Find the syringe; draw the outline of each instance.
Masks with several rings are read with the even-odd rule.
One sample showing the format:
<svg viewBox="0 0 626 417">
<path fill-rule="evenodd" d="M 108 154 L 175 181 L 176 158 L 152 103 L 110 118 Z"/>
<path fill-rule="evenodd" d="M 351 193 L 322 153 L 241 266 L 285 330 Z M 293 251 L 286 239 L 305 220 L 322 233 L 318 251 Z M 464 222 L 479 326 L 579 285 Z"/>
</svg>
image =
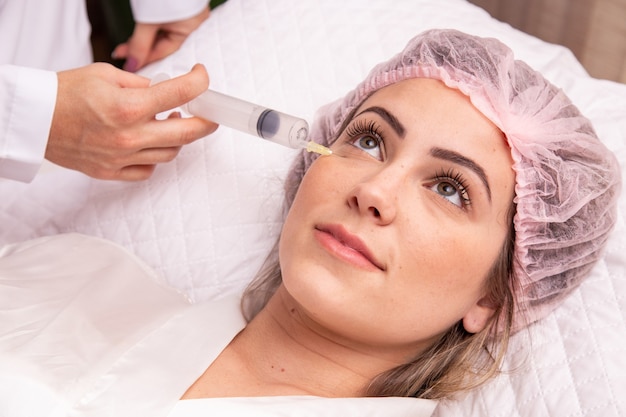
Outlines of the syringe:
<svg viewBox="0 0 626 417">
<path fill-rule="evenodd" d="M 181 108 L 188 113 L 243 132 L 248 133 L 285 146 L 297 149 L 305 149 L 310 152 L 314 152 L 324 155 L 329 155 L 333 152 L 324 146 L 308 140 L 309 126 L 305 120 L 211 90 L 207 90 Z"/>
<path fill-rule="evenodd" d="M 329 155 L 333 152 L 324 146 L 308 140 L 309 128 L 308 124 L 305 120 L 230 96 L 211 90 L 207 90 L 199 96 L 182 106 L 181 109 L 189 114 L 247 133 L 251 134 L 282 145 L 296 149 L 305 149 L 309 152 L 314 152 L 324 155 Z M 151 85 L 156 84 L 170 78 L 165 74 L 157 74 L 153 79 Z"/>
</svg>

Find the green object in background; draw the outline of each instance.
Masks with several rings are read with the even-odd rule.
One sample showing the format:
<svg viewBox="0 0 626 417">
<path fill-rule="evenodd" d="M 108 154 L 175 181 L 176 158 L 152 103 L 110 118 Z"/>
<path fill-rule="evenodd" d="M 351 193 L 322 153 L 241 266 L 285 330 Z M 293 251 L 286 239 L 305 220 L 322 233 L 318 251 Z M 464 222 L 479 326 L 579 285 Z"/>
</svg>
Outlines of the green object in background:
<svg viewBox="0 0 626 417">
<path fill-rule="evenodd" d="M 209 1 L 210 10 L 213 10 L 220 5 L 226 2 L 228 0 L 213 0 Z"/>
</svg>

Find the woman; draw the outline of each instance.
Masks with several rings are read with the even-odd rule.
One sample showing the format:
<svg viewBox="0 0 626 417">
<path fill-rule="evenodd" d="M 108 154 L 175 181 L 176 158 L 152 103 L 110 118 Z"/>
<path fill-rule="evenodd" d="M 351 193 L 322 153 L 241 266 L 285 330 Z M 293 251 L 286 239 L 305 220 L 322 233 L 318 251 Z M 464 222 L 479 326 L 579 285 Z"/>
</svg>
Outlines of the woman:
<svg viewBox="0 0 626 417">
<path fill-rule="evenodd" d="M 150 402 L 172 405 L 171 400 L 223 397 L 302 397 L 410 396 L 436 399 L 477 385 L 497 372 L 510 333 L 545 315 L 584 277 L 598 257 L 615 220 L 614 207 L 620 179 L 615 160 L 595 136 L 590 125 L 562 93 L 522 63 L 513 60 L 511 52 L 496 40 L 477 38 L 454 31 L 428 31 L 412 40 L 401 54 L 375 68 L 365 81 L 343 99 L 322 109 L 313 133 L 316 141 L 332 147 L 333 155 L 314 160 L 311 154 L 298 158 L 287 180 L 287 213 L 281 238 L 264 271 L 244 295 L 243 304 L 249 323 L 241 330 L 235 319 L 225 332 L 219 325 L 234 314 L 200 305 L 183 312 L 167 295 L 128 287 L 128 292 L 116 287 L 116 305 L 140 292 L 129 308 L 141 303 L 158 306 L 163 323 L 132 315 L 126 321 L 150 321 L 149 335 L 129 344 L 113 365 L 86 370 L 100 376 L 86 385 L 96 387 L 72 398 L 72 409 L 87 413 L 113 406 L 117 416 L 133 407 L 118 399 L 137 399 L 137 390 L 151 385 Z M 101 268 L 121 285 L 141 274 L 140 267 L 123 276 Z M 176 375 L 166 373 L 170 351 L 183 353 L 174 359 L 181 369 Z M 128 340 L 118 329 L 132 326 L 107 318 L 117 339 Z M 98 261 L 121 268 L 118 253 L 105 260 L 100 250 Z M 146 346 L 159 346 L 153 362 L 147 361 Z M 155 376 L 164 374 L 179 379 L 176 386 Z M 417 400 L 410 399 L 399 407 L 413 407 Z M 92 309 L 92 302 L 76 303 Z"/>
<path fill-rule="evenodd" d="M 241 392 L 247 374 L 262 375 L 258 386 L 274 394 L 293 387 L 293 393 L 349 397 L 367 395 L 370 381 L 383 372 L 407 362 L 430 347 L 443 332 L 462 320 L 465 331 L 479 333 L 496 310 L 485 282 L 509 234 L 514 182 L 510 153 L 500 131 L 471 106 L 465 96 L 432 79 L 404 80 L 378 91 L 366 100 L 332 146 L 333 155 L 314 162 L 302 181 L 284 225 L 279 250 L 283 281 L 267 305 L 215 362 L 201 381 L 196 396 L 225 396 Z M 230 366 L 219 366 L 231 349 L 260 356 L 246 359 L 249 372 L 240 371 L 231 390 L 216 369 L 230 370 Z M 243 348 L 256 333 L 274 329 L 274 321 L 281 325 L 273 338 L 277 343 L 270 351 L 276 375 L 265 376 L 262 369 L 272 369 L 265 361 L 267 353 Z M 316 370 L 323 385 L 315 390 L 306 377 Z M 316 355 L 309 370 L 304 364 L 305 352 Z M 476 247 L 481 247 L 482 256 L 476 256 Z M 456 116 L 448 121 L 447 111 Z M 304 353 L 297 350 L 299 346 L 307 347 Z M 260 395 L 254 389 L 247 395 Z"/>
<path fill-rule="evenodd" d="M 358 227 L 369 245 L 401 246 L 417 263 L 410 266 L 394 254 L 395 268 L 411 268 L 414 276 L 432 261 L 439 267 L 437 284 L 450 301 L 461 283 L 443 280 L 441 268 L 457 278 L 478 280 L 481 292 L 475 289 L 473 309 L 457 316 L 456 326 L 449 322 L 447 332 L 432 337 L 429 349 L 414 349 L 412 359 L 379 375 L 365 391 L 371 395 L 403 395 L 437 398 L 480 384 L 497 372 L 510 334 L 546 315 L 582 281 L 597 260 L 615 221 L 615 204 L 621 181 L 616 159 L 598 140 L 591 125 L 562 92 L 522 62 L 514 60 L 512 51 L 497 40 L 474 37 L 452 30 L 431 30 L 416 37 L 394 58 L 377 66 L 355 90 L 322 110 L 312 138 L 346 159 L 346 171 L 331 172 L 332 157 L 312 164 L 315 154 L 304 155 L 297 160 L 287 180 L 286 205 L 289 210 L 280 246 L 281 254 L 304 249 L 293 245 L 291 219 L 306 209 L 300 201 L 298 187 L 318 182 L 318 194 L 339 201 L 338 207 L 325 209 L 334 213 L 347 206 L 370 216 L 370 222 L 352 220 L 349 231 Z M 289 287 L 285 272 L 289 265 L 274 252 L 267 263 L 265 276 L 253 284 L 243 299 L 249 319 L 257 313 L 282 281 Z M 351 245 L 323 227 L 317 229 L 321 245 L 340 256 L 362 258 L 342 247 Z M 457 214 L 449 207 L 425 214 L 417 202 L 429 198 L 421 187 L 435 192 L 461 210 Z M 336 305 L 346 297 L 339 284 L 331 283 L 306 296 L 309 304 L 323 303 L 332 293 Z M 384 283 L 372 284 L 389 304 L 363 318 L 369 326 L 380 321 L 381 310 L 400 314 Z M 401 161 L 402 169 L 394 171 L 398 159 L 397 142 L 408 148 L 410 138 L 428 149 L 411 152 L 416 161 Z M 405 235 L 388 233 L 389 214 L 397 224 L 405 216 L 415 216 L 401 227 Z M 407 309 L 403 310 L 414 323 L 432 323 L 433 317 Z M 441 320 L 443 299 L 424 305 Z M 346 302 L 354 306 L 373 295 L 358 293 Z M 307 181 L 308 177 L 323 169 L 328 176 Z M 422 287 L 421 291 L 433 297 L 435 290 Z M 386 262 L 376 259 L 373 264 L 386 269 Z M 427 303 L 413 292 L 413 302 Z M 366 170 L 359 166 L 381 162 Z M 472 131 L 483 123 L 484 131 Z M 314 205 L 311 197 L 304 206 Z M 344 193 L 337 199 L 341 185 Z"/>
</svg>

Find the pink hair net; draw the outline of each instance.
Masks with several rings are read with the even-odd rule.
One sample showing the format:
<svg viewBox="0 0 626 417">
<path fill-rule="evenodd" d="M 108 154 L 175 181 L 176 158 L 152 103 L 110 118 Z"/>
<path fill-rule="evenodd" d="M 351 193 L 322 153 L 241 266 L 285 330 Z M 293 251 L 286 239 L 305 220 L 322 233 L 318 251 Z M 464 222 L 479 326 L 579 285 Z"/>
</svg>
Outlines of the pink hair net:
<svg viewBox="0 0 626 417">
<path fill-rule="evenodd" d="M 312 130 L 312 140 L 328 146 L 336 140 L 344 120 L 372 93 L 386 86 L 409 78 L 430 78 L 439 80 L 467 95 L 475 107 L 504 133 L 510 146 L 516 178 L 515 195 L 516 213 L 514 219 L 515 236 L 513 270 L 519 284 L 516 294 L 513 329 L 518 329 L 545 316 L 568 294 L 577 287 L 599 258 L 616 219 L 616 201 L 621 185 L 619 168 L 615 157 L 598 139 L 591 124 L 561 91 L 523 62 L 514 59 L 512 51 L 498 40 L 473 36 L 453 30 L 431 30 L 414 37 L 401 53 L 375 67 L 359 85 L 342 99 L 321 107 Z M 294 165 L 287 181 L 287 201 L 289 205 L 303 175 L 317 155 L 303 153 Z"/>
</svg>

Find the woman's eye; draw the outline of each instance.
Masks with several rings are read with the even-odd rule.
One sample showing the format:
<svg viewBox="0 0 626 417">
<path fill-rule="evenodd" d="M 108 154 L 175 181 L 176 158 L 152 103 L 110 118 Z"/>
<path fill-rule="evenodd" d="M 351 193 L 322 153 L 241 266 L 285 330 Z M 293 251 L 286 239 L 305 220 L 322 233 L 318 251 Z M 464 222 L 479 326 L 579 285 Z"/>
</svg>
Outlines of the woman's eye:
<svg viewBox="0 0 626 417">
<path fill-rule="evenodd" d="M 378 160 L 382 160 L 381 140 L 378 138 L 367 134 L 358 137 L 352 140 L 352 145 L 358 148 L 367 153 Z"/>
<path fill-rule="evenodd" d="M 345 131 L 346 140 L 344 143 L 348 144 L 374 158 L 380 161 L 384 160 L 385 154 L 383 137 L 380 128 L 376 122 L 361 118 L 356 120 L 349 124 Z"/>
<path fill-rule="evenodd" d="M 438 175 L 434 183 L 430 186 L 430 190 L 438 194 L 453 204 L 460 208 L 468 207 L 471 203 L 467 189 L 468 188 L 460 175 L 453 175 L 448 173 L 443 175 Z"/>
</svg>

